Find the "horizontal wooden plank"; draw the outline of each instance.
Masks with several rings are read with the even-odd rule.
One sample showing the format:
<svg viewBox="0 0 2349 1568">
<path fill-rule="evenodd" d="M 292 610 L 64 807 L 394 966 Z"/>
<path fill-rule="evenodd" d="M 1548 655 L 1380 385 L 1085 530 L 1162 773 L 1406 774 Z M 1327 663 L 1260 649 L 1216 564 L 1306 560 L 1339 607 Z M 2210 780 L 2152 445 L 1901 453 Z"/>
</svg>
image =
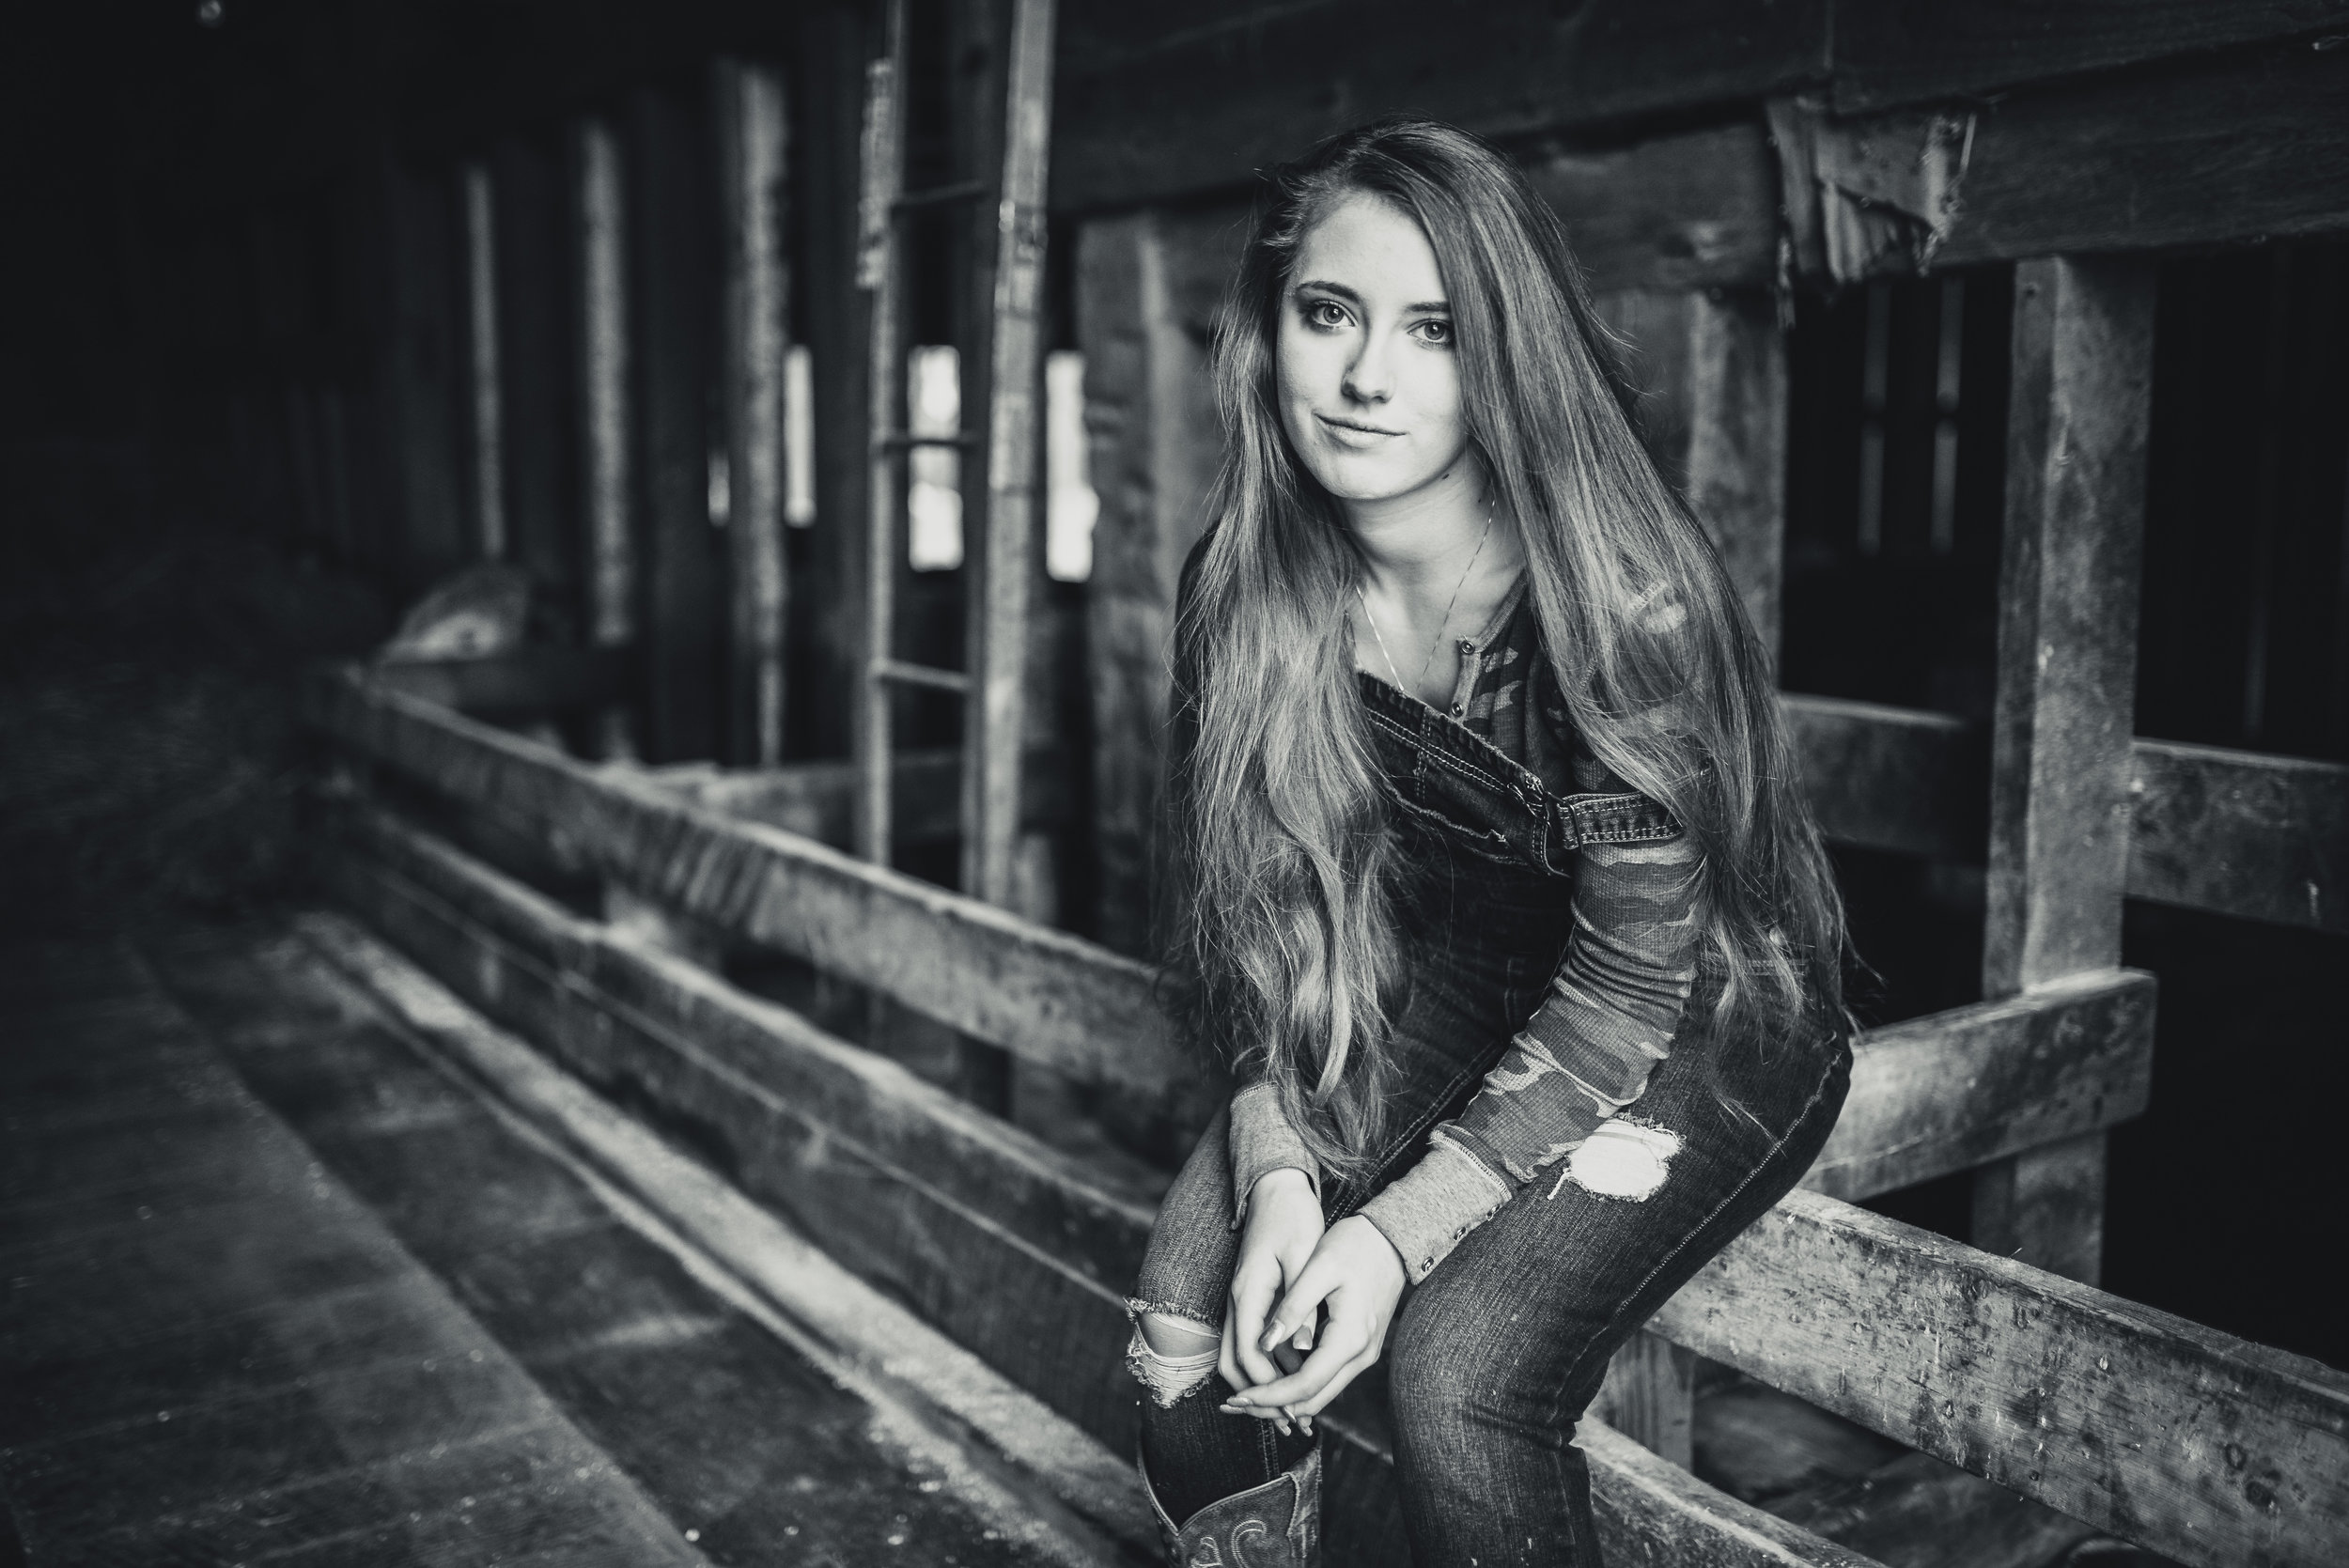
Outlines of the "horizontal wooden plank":
<svg viewBox="0 0 2349 1568">
<path fill-rule="evenodd" d="M 1835 13 L 1833 99 L 1839 111 L 1857 112 L 1976 95 L 2068 76 L 2263 41 L 2349 31 L 2349 5 L 2339 0 L 1979 0 L 1968 5 L 1843 4 Z"/>
<path fill-rule="evenodd" d="M 2349 766 L 2140 738 L 2135 743 L 2134 819 L 2128 875 L 2128 893 L 2146 900 L 2337 932 L 2349 932 Z"/>
<path fill-rule="evenodd" d="M 1088 1355 L 1114 1359 L 1116 1333 L 1085 1327 L 1139 1255 L 1147 1216 L 1090 1188 L 1080 1170 L 899 1073 L 668 955 L 600 934 L 493 874 L 442 850 L 409 862 L 420 874 L 439 866 L 432 888 L 353 858 L 337 876 L 372 919 L 468 999 L 690 1142 L 868 1277 L 881 1278 L 959 1340 L 1098 1435 L 1131 1408 L 1082 1371 Z M 2349 1426 L 2349 1379 L 1806 1193 L 1797 1193 L 1702 1274 L 1657 1320 L 1658 1331 L 1966 1468 L 2189 1562 L 2303 1561 L 2277 1544 L 2331 1540 L 2310 1512 L 2336 1509 Z M 2118 1006 L 2143 983 L 2123 975 L 2107 987 Z M 2060 1445 L 2033 1424 L 2041 1413 L 2064 1419 Z M 1055 1225 L 1052 1215 L 1091 1215 L 1096 1222 Z"/>
<path fill-rule="evenodd" d="M 2133 825 L 2127 888 L 2130 896 L 2217 913 L 2331 931 L 2349 931 L 2349 766 L 2139 737 L 2133 742 Z M 1987 737 L 1952 716 L 1791 693 L 1782 702 L 1822 831 L 1831 842 L 1980 864 L 1986 840 Z"/>
<path fill-rule="evenodd" d="M 1787 694 L 1781 702 L 1821 830 L 1831 842 L 1981 864 L 1987 835 L 1988 741 L 1986 731 L 1951 715 L 1803 694 Z"/>
<path fill-rule="evenodd" d="M 1796 1192 L 1729 1247 L 1659 1312 L 1651 1329 L 1888 1436 L 2183 1562 L 2217 1568 L 2349 1561 L 2349 1377 L 2314 1361 L 2257 1345 L 1812 1193 Z"/>
<path fill-rule="evenodd" d="M 1707 128 L 1660 135 L 1618 147 L 1585 149 L 1552 139 L 1523 147 L 1518 154 L 1531 181 L 1564 220 L 1573 246 L 1595 292 L 1635 287 L 1659 291 L 1770 284 L 1775 276 L 1778 257 L 1779 199 L 1773 156 L 1759 115 Z"/>
<path fill-rule="evenodd" d="M 701 1153 L 752 1196 L 775 1207 L 847 1265 L 885 1289 L 1117 1452 L 1131 1452 L 1133 1391 L 1120 1360 L 1128 1327 L 1116 1291 L 1138 1265 L 1150 1216 L 1088 1186 L 1083 1174 L 1018 1130 L 999 1124 L 974 1137 L 979 1115 L 895 1069 L 741 994 L 670 955 L 607 939 L 524 889 L 417 837 L 405 846 L 429 888 L 362 855 L 335 858 L 331 872 L 339 893 L 457 994 Z M 1593 1462 L 1595 1499 L 1612 1561 L 1713 1568 L 1809 1564 L 1868 1568 L 1869 1560 L 1722 1495 L 1596 1426 L 1580 1438 Z M 1061 1209 L 1099 1213 L 1105 1225 L 1035 1246 L 1029 1219 L 993 1205 L 1036 1180 L 1058 1188 Z M 1382 1464 L 1381 1454 L 1341 1432 L 1351 1466 Z M 1399 1523 L 1390 1516 L 1355 1536 L 1399 1545 Z M 397 831 L 366 836 L 367 846 L 402 852 Z M 1369 1494 L 1391 1512 L 1392 1487 Z M 1124 1272 L 1103 1283 L 1103 1262 Z"/>
<path fill-rule="evenodd" d="M 2136 251 L 2225 243 L 2349 229 L 2349 48 L 2316 49 L 2302 41 L 2246 55 L 2229 54 L 2168 70 L 2115 75 L 2010 95 L 1979 111 L 1952 219 L 1933 263 L 1939 269 L 2065 253 Z"/>
<path fill-rule="evenodd" d="M 856 771 L 852 761 L 829 759 L 753 769 L 722 768 L 705 762 L 647 768 L 647 779 L 694 803 L 745 821 L 759 822 L 846 850 L 851 843 Z M 896 753 L 893 760 L 894 840 L 905 844 L 933 844 L 954 839 L 959 832 L 960 757 L 953 749 Z M 1065 771 L 1055 749 L 1031 749 L 1022 768 L 1022 827 L 1048 829 L 1064 823 L 1067 809 Z"/>
<path fill-rule="evenodd" d="M 565 846 L 570 860 L 596 864 L 658 902 L 864 983 L 904 975 L 927 988 L 892 994 L 974 1034 L 962 1018 L 996 1022 L 995 1044 L 1089 1082 L 1107 1078 L 1155 1094 L 1182 1093 L 1196 1082 L 1189 1063 L 1161 1042 L 1155 1059 L 1107 1039 L 1070 1036 L 1108 1011 L 1087 999 L 1107 996 L 1135 1009 L 1149 1004 L 1150 970 L 1092 944 L 1025 924 L 985 906 L 853 862 L 800 838 L 711 816 L 646 788 L 642 773 L 584 768 L 543 748 L 361 686 L 329 686 L 329 726 L 385 762 Z M 1853 1094 L 1820 1183 L 1842 1196 L 1863 1196 L 1963 1169 L 2007 1152 L 2109 1126 L 2139 1110 L 2150 1044 L 2150 999 L 2139 981 L 2115 979 L 2111 986 L 1920 1019 L 1860 1042 Z M 1060 1011 L 1039 1015 L 1062 1034 L 1000 1025 L 1032 993 L 1055 1001 Z M 1004 953 L 1019 965 L 1011 1000 L 983 1007 L 973 994 L 1001 982 Z M 672 877 L 689 855 L 730 873 Z M 1903 1099 L 1903 1083 L 1935 1095 L 1926 1110 Z M 881 954 L 857 947 L 859 930 L 890 946 Z M 1978 1092 L 1954 1100 L 1945 1096 L 1969 1082 Z"/>
<path fill-rule="evenodd" d="M 1851 1088 L 1836 1129 L 1801 1185 L 1846 1201 L 1863 1199 L 2119 1124 L 2142 1113 L 2150 1096 L 2156 986 L 2150 973 L 2118 970 L 2079 976 L 2030 992 L 1868 1032 L 1857 1042 Z"/>
<path fill-rule="evenodd" d="M 476 717 L 510 722 L 585 710 L 625 700 L 632 690 L 636 673 L 635 649 L 625 647 L 528 646 L 509 653 L 473 659 L 385 660 L 372 667 L 375 678 L 390 689 Z"/>
<path fill-rule="evenodd" d="M 1254 170 L 1298 155 L 1321 137 L 1388 112 L 1422 113 L 1499 137 L 1751 101 L 1824 79 L 1828 40 L 1827 0 L 1782 0 L 1767 7 L 1714 0 L 1586 0 L 1568 8 L 1539 0 L 1459 0 L 1435 7 L 1400 0 L 1242 8 L 1208 23 L 1166 24 L 1173 13 L 1100 6 L 1066 13 L 1055 99 L 1052 205 L 1061 210 L 1111 207 L 1246 183 Z"/>
<path fill-rule="evenodd" d="M 727 817 L 683 800 L 629 768 L 599 769 L 412 698 L 381 691 L 347 671 L 312 683 L 304 711 L 320 729 L 419 783 L 542 838 L 560 855 L 670 908 L 889 995 L 914 1011 L 1082 1081 L 1116 1083 L 1154 1093 L 1189 1076 L 1154 994 L 1151 970 L 1071 936 L 1029 924 L 1003 910 L 862 862 L 806 838 Z"/>
</svg>

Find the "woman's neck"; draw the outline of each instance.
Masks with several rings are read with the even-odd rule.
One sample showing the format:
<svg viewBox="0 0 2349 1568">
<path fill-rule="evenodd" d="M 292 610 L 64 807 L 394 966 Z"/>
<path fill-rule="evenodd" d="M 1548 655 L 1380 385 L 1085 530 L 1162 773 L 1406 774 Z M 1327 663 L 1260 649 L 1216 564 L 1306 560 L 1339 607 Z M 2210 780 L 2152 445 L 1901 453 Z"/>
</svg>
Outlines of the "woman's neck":
<svg viewBox="0 0 2349 1568">
<path fill-rule="evenodd" d="M 1445 704 L 1459 672 L 1458 643 L 1483 629 L 1523 568 L 1523 550 L 1513 520 L 1499 515 L 1481 467 L 1466 462 L 1411 494 L 1372 502 L 1346 501 L 1345 509 L 1363 564 L 1362 593 L 1356 608 L 1358 666 L 1437 706 Z"/>
</svg>

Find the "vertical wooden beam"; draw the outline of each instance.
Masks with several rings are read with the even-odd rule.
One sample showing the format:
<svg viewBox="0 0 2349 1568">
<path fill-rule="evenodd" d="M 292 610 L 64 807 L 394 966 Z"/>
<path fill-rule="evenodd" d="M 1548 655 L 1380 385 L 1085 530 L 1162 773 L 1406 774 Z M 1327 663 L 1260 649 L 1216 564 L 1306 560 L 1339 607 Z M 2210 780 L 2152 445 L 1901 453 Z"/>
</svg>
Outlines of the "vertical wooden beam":
<svg viewBox="0 0 2349 1568">
<path fill-rule="evenodd" d="M 638 590 L 631 482 L 630 372 L 624 195 L 619 140 L 608 123 L 591 118 L 575 126 L 572 136 L 574 252 L 577 265 L 576 358 L 581 501 L 586 524 L 586 642 L 599 647 L 626 645 L 635 638 Z M 598 753 L 605 757 L 632 757 L 637 752 L 627 712 L 616 708 L 599 719 Z"/>
<path fill-rule="evenodd" d="M 1765 647 L 1776 654 L 1781 633 L 1788 394 L 1786 352 L 1772 297 L 1759 290 L 1715 290 L 1672 293 L 1626 290 L 1601 296 L 1594 303 L 1602 320 L 1630 347 L 1626 368 L 1641 396 L 1641 423 L 1652 457 L 1665 480 L 1682 490 L 1713 538 Z"/>
<path fill-rule="evenodd" d="M 387 241 L 388 337 L 381 362 L 396 503 L 397 538 L 387 550 L 402 585 L 411 588 L 444 574 L 471 555 L 463 536 L 462 464 L 459 436 L 461 377 L 458 300 L 458 250 L 445 187 L 418 178 L 400 166 L 387 148 L 381 154 Z"/>
<path fill-rule="evenodd" d="M 1663 1458 L 1688 1469 L 1693 1466 L 1693 1411 L 1697 1355 L 1657 1336 L 1641 1330 L 1614 1354 L 1593 1410 L 1602 1421 Z"/>
<path fill-rule="evenodd" d="M 988 242 L 988 348 L 979 544 L 965 559 L 976 572 L 970 598 L 970 705 L 964 737 L 963 890 L 993 904 L 1008 904 L 1013 893 L 1025 727 L 1029 609 L 1034 578 L 1039 574 L 1036 492 L 1041 429 L 1042 315 L 1055 0 L 1011 0 L 1002 122 L 1002 183 Z"/>
<path fill-rule="evenodd" d="M 646 755 L 654 763 L 717 756 L 721 706 L 719 550 L 723 543 L 709 520 L 706 392 L 711 328 L 706 168 L 694 117 L 668 96 L 648 91 L 632 101 L 629 123 L 630 318 L 637 432 L 635 473 L 644 533 Z"/>
<path fill-rule="evenodd" d="M 864 296 L 867 325 L 865 448 L 867 463 L 859 642 L 862 652 L 854 684 L 852 737 L 858 770 L 855 819 L 855 848 L 863 859 L 886 865 L 892 861 L 891 775 L 893 692 L 880 673 L 891 653 L 905 477 L 899 455 L 883 439 L 902 419 L 903 371 L 902 267 L 891 229 L 904 178 L 904 0 L 890 0 L 887 53 L 866 65 L 862 127 L 857 285 Z"/>
<path fill-rule="evenodd" d="M 2151 261 L 2050 257 L 2016 268 L 1983 988 L 1993 998 L 2119 962 L 2131 803 L 2129 778 L 2154 330 L 2155 272 Z M 1973 1243 L 2092 1283 L 2100 1269 L 2105 1150 L 2101 1134 L 2000 1161 L 1976 1178 Z"/>
<path fill-rule="evenodd" d="M 463 164 L 459 176 L 463 232 L 472 466 L 469 491 L 474 553 L 481 560 L 502 560 L 508 553 L 505 505 L 503 406 L 497 314 L 494 194 L 491 173 L 486 164 L 476 162 Z"/>
<path fill-rule="evenodd" d="M 723 401 L 729 483 L 729 753 L 737 762 L 768 768 L 781 761 L 784 715 L 784 651 L 786 590 L 783 551 L 783 387 L 786 347 L 786 266 L 784 225 L 786 121 L 783 82 L 767 67 L 722 60 L 713 70 L 712 97 L 717 121 L 724 265 Z"/>
<path fill-rule="evenodd" d="M 867 34 L 876 8 L 831 4 L 796 7 L 791 108 L 798 119 L 793 175 L 798 216 L 791 228 L 801 264 L 795 275 L 795 296 L 812 364 L 816 520 L 807 536 L 803 581 L 796 584 L 791 623 L 801 635 L 795 654 L 809 660 L 801 690 L 833 693 L 832 700 L 805 706 L 793 721 L 817 756 L 848 755 L 857 701 L 839 701 L 863 679 L 859 643 L 862 520 L 866 515 L 866 300 L 857 286 L 863 70 L 874 46 Z"/>
<path fill-rule="evenodd" d="M 527 570 L 543 611 L 540 625 L 568 639 L 583 629 L 583 540 L 576 486 L 571 299 L 576 280 L 565 241 L 566 198 L 558 147 L 515 137 L 500 144 L 491 165 L 494 299 L 506 555 Z"/>
<path fill-rule="evenodd" d="M 1224 209 L 1179 215 L 1150 210 L 1086 223 L 1076 241 L 1077 327 L 1086 364 L 1086 423 L 1094 483 L 1100 499 L 1086 607 L 1094 740 L 1095 844 L 1101 900 L 1096 922 L 1100 939 L 1120 952 L 1140 953 L 1147 941 L 1154 834 L 1168 707 L 1174 601 L 1181 564 L 1206 524 L 1205 502 L 1221 457 L 1221 438 L 1206 361 L 1206 344 L 1219 292 L 1236 260 L 1246 213 Z"/>
<path fill-rule="evenodd" d="M 1786 349 L 1771 296 L 1760 291 L 1713 290 L 1690 296 L 1689 333 L 1690 388 L 1685 492 L 1717 545 L 1758 636 L 1774 660 L 1781 646 L 1789 396 Z"/>
</svg>

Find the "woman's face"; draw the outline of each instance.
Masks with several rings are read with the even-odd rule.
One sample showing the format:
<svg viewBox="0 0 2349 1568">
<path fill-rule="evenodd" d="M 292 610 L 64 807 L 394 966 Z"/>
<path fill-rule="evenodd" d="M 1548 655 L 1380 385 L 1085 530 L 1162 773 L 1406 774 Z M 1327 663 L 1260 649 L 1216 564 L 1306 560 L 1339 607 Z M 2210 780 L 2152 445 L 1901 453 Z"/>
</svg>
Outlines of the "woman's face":
<svg viewBox="0 0 2349 1568">
<path fill-rule="evenodd" d="M 1302 238 L 1282 303 L 1276 348 L 1277 396 L 1284 427 L 1295 451 L 1316 480 L 1342 502 L 1372 503 L 1409 496 L 1452 470 L 1468 445 L 1452 319 L 1435 254 L 1418 221 L 1383 198 L 1356 193 L 1343 198 Z"/>
</svg>

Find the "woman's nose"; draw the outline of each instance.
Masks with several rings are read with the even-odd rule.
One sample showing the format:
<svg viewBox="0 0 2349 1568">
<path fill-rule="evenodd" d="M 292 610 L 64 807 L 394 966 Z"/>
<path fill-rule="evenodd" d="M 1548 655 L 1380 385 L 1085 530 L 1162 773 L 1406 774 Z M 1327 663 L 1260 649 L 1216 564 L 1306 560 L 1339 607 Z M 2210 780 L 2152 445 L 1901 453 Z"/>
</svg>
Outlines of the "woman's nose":
<svg viewBox="0 0 2349 1568">
<path fill-rule="evenodd" d="M 1378 403 L 1387 400 L 1392 392 L 1392 378 L 1387 364 L 1384 345 L 1377 336 L 1367 336 L 1349 363 L 1342 384 L 1344 393 L 1350 400 L 1367 403 Z"/>
</svg>

